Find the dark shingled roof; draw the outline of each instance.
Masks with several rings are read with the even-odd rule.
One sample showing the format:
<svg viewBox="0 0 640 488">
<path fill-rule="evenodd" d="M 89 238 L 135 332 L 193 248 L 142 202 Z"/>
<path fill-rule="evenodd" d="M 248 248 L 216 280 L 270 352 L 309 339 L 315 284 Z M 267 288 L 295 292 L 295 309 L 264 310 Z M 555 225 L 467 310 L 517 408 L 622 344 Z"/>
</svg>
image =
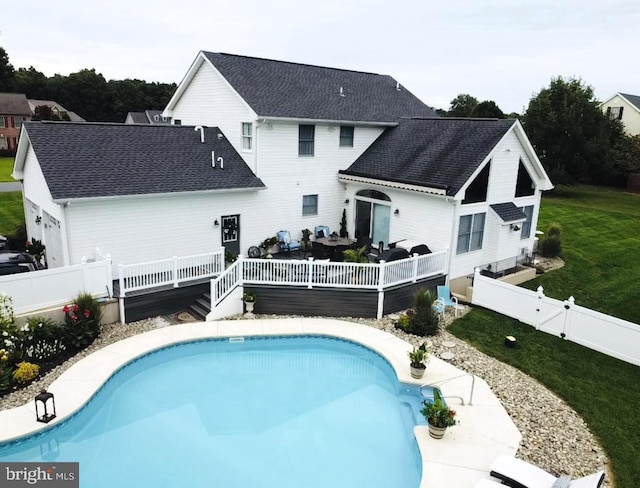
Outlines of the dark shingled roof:
<svg viewBox="0 0 640 488">
<path fill-rule="evenodd" d="M 132 122 L 132 123 L 139 124 L 149 124 L 150 122 L 145 112 L 129 112 L 127 115 L 131 118 Z"/>
<path fill-rule="evenodd" d="M 527 219 L 527 218 L 523 211 L 519 208 L 512 202 L 504 202 L 506 203 L 495 204 L 491 204 L 490 206 L 502 220 L 506 223 L 518 221 L 523 221 Z"/>
<path fill-rule="evenodd" d="M 516 122 L 509 119 L 475 119 L 431 118 L 429 119 L 403 119 L 398 126 L 389 128 L 346 170 L 339 173 L 350 175 L 447 190 L 447 195 L 455 195 L 505 134 Z"/>
<path fill-rule="evenodd" d="M 8 93 L 0 93 L 0 114 L 11 115 L 20 115 L 31 116 L 31 111 L 27 98 L 24 94 Z"/>
<path fill-rule="evenodd" d="M 628 94 L 621 93 L 621 95 L 625 98 L 639 110 L 640 110 L 640 96 Z"/>
<path fill-rule="evenodd" d="M 38 122 L 25 122 L 25 127 L 54 200 L 205 191 L 216 190 L 265 188 L 263 182 L 256 177 L 225 137 L 216 137 L 221 131 L 214 127 L 205 128 L 205 143 L 200 143 L 200 132 L 189 126 Z M 215 151 L 215 158 L 224 157 L 224 170 L 218 164 L 212 169 L 211 151 Z"/>
<path fill-rule="evenodd" d="M 402 86 L 397 89 L 397 82 L 390 76 L 257 58 L 210 52 L 202 52 L 260 117 L 306 118 L 311 119 L 395 123 L 399 117 L 436 117 L 435 112 Z"/>
</svg>

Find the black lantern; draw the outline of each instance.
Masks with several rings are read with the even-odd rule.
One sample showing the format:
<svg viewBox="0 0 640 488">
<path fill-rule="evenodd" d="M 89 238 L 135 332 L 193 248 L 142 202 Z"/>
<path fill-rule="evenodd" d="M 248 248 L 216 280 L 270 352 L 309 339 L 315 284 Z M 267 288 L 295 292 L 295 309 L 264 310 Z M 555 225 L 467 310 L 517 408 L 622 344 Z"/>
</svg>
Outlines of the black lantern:
<svg viewBox="0 0 640 488">
<path fill-rule="evenodd" d="M 53 394 L 43 389 L 35 398 L 36 417 L 39 422 L 47 423 L 56 417 L 55 402 Z"/>
</svg>

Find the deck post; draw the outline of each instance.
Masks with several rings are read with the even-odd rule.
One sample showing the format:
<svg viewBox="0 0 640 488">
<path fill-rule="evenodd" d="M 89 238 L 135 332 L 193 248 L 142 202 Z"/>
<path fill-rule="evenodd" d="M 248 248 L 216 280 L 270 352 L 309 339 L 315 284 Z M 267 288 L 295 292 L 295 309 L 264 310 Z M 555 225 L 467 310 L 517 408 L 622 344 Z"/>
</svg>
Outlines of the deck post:
<svg viewBox="0 0 640 488">
<path fill-rule="evenodd" d="M 172 257 L 173 261 L 173 284 L 174 288 L 175 288 L 179 287 L 178 278 L 178 259 L 177 255 Z"/>
</svg>

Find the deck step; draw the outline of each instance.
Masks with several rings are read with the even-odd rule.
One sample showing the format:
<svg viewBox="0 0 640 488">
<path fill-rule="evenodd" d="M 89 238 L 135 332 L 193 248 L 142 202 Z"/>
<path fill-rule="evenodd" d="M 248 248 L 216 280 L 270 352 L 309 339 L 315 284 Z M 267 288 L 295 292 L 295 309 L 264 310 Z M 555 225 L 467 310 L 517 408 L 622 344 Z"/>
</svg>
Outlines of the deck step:
<svg viewBox="0 0 640 488">
<path fill-rule="evenodd" d="M 198 298 L 195 303 L 195 304 L 201 307 L 202 309 L 207 310 L 207 313 L 210 312 L 210 304 L 211 304 L 210 300 L 207 300 L 204 297 Z"/>
<path fill-rule="evenodd" d="M 189 311 L 195 318 L 200 320 L 202 321 L 206 320 L 206 316 L 208 315 L 209 311 L 206 310 L 196 304 L 194 304 L 189 307 Z"/>
</svg>

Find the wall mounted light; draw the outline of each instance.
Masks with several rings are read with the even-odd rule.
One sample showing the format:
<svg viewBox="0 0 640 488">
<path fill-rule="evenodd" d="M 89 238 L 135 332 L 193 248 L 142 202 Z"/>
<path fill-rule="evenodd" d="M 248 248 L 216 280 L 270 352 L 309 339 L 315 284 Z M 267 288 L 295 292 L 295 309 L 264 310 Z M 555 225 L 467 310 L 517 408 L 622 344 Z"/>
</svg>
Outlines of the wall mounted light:
<svg viewBox="0 0 640 488">
<path fill-rule="evenodd" d="M 42 217 L 40 216 L 36 216 L 35 221 L 36 225 L 40 225 L 42 220 Z"/>
<path fill-rule="evenodd" d="M 394 215 L 396 215 L 396 216 L 400 214 L 398 213 L 400 213 L 398 208 L 397 207 L 394 211 Z"/>
<path fill-rule="evenodd" d="M 344 204 L 347 205 L 348 205 L 350 201 L 347 197 L 347 199 L 345 199 Z"/>
<path fill-rule="evenodd" d="M 218 219 L 215 219 L 214 222 L 214 226 L 217 227 L 221 224 L 220 223 Z"/>
<path fill-rule="evenodd" d="M 520 226 L 516 224 L 511 224 L 511 230 L 515 231 L 519 231 L 520 230 Z"/>
</svg>

